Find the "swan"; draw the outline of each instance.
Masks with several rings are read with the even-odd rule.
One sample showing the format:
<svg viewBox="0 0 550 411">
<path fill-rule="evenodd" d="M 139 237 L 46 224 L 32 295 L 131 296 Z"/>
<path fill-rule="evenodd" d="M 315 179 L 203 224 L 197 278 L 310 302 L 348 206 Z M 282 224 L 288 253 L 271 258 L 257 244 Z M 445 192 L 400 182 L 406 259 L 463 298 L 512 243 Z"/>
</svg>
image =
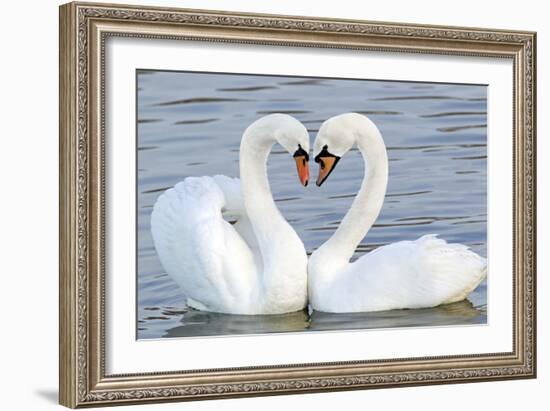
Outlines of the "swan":
<svg viewBox="0 0 550 411">
<path fill-rule="evenodd" d="M 187 299 L 187 304 L 194 309 L 221 313 L 249 315 L 289 313 L 301 310 L 307 305 L 307 257 L 304 244 L 279 211 L 272 196 L 267 176 L 266 161 L 273 145 L 278 143 L 294 156 L 301 183 L 306 187 L 309 177 L 309 136 L 305 127 L 291 116 L 277 113 L 262 117 L 254 122 L 245 130 L 241 140 L 239 156 L 240 179 L 221 176 L 188 177 L 160 195 L 155 204 L 151 216 L 151 231 L 155 248 L 165 271 L 181 288 Z M 237 217 L 237 223 L 231 224 L 223 218 L 224 213 Z"/>
<path fill-rule="evenodd" d="M 386 149 L 381 133 L 373 122 L 365 116 L 355 113 L 346 113 L 329 119 L 322 124 L 314 143 L 314 160 L 320 165 L 317 183 L 318 187 L 327 179 L 342 156 L 356 143 L 365 163 L 365 175 L 359 191 L 350 208 L 335 233 L 310 256 L 308 267 L 310 304 L 314 310 L 328 312 L 365 312 L 398 309 L 426 308 L 464 300 L 486 276 L 487 266 L 486 259 L 469 250 L 467 246 L 459 244 L 450 244 L 434 235 L 426 235 L 414 241 L 402 241 L 377 248 L 353 262 L 349 262 L 357 246 L 378 217 L 384 201 L 388 179 L 388 162 Z"/>
</svg>

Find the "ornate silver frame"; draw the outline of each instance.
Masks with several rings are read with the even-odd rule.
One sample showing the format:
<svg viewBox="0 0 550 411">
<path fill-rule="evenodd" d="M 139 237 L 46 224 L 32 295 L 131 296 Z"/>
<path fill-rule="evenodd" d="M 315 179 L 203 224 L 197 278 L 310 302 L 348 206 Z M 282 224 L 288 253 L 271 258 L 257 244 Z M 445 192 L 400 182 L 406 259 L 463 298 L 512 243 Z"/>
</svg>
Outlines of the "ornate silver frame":
<svg viewBox="0 0 550 411">
<path fill-rule="evenodd" d="M 247 396 L 480 381 L 536 377 L 535 285 L 536 259 L 535 100 L 536 34 L 528 32 L 417 25 L 178 9 L 157 8 L 85 3 L 70 3 L 60 7 L 60 403 L 69 407 L 108 405 L 174 400 L 192 400 Z M 106 375 L 104 364 L 104 179 L 104 41 L 111 36 L 249 43 L 272 45 L 342 48 L 410 53 L 427 53 L 512 58 L 514 66 L 514 319 L 514 351 L 476 355 L 258 367 L 128 375 Z"/>
</svg>

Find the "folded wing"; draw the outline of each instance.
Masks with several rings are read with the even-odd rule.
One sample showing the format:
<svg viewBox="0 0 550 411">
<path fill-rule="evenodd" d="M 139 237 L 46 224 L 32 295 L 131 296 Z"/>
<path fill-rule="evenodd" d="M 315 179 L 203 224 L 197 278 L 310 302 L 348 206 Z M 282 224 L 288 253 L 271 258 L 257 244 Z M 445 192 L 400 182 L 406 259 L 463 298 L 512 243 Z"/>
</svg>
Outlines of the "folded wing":
<svg viewBox="0 0 550 411">
<path fill-rule="evenodd" d="M 161 195 L 155 204 L 151 217 L 151 230 L 155 247 L 163 267 L 171 278 L 181 287 L 189 300 L 199 303 L 201 308 L 220 312 L 235 312 L 246 311 L 255 288 L 257 279 L 257 268 L 253 252 L 254 246 L 254 235 L 247 231 L 244 236 L 236 229 L 246 225 L 247 220 L 240 192 L 239 180 L 223 176 L 213 177 L 189 177 Z M 223 218 L 224 211 L 236 216 L 237 222 L 234 226 Z"/>
<path fill-rule="evenodd" d="M 463 300 L 475 289 L 486 276 L 487 268 L 487 261 L 461 244 L 451 244 L 433 235 L 426 235 L 415 241 L 402 241 L 381 247 L 348 265 L 336 281 L 330 294 L 334 296 L 348 296 L 337 301 L 330 302 L 330 306 L 337 307 L 340 312 L 375 311 L 397 309 L 409 309 L 431 307 Z"/>
</svg>

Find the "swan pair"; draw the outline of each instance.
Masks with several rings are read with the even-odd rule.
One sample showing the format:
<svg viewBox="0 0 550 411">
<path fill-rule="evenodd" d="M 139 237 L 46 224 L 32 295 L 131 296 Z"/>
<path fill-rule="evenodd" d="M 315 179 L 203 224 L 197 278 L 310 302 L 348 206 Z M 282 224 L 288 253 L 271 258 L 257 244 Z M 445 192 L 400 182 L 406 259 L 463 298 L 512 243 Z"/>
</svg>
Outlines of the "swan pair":
<svg viewBox="0 0 550 411">
<path fill-rule="evenodd" d="M 433 235 L 424 236 L 415 241 L 402 241 L 381 247 L 350 263 L 353 253 L 380 213 L 384 200 L 388 179 L 388 161 L 384 141 L 378 129 L 370 119 L 360 114 L 349 113 L 330 118 L 322 124 L 314 144 L 314 159 L 319 165 L 318 185 L 323 184 L 344 154 L 356 144 L 363 156 L 365 164 L 365 175 L 360 189 L 350 209 L 333 235 L 308 258 L 302 241 L 277 208 L 272 196 L 267 176 L 266 163 L 273 144 L 278 143 L 294 156 L 300 182 L 306 187 L 309 179 L 309 134 L 299 121 L 288 115 L 274 114 L 260 118 L 246 129 L 241 140 L 239 160 L 241 180 L 219 175 L 211 177 L 189 177 L 161 195 L 156 202 L 151 217 L 151 229 L 154 242 L 162 266 L 184 292 L 189 306 L 201 310 L 234 314 L 279 314 L 302 310 L 309 303 L 314 310 L 329 312 L 360 312 L 429 307 L 463 300 L 486 277 L 486 260 L 460 244 L 449 244 Z M 231 224 L 224 219 L 224 213 L 237 217 L 236 223 Z"/>
</svg>

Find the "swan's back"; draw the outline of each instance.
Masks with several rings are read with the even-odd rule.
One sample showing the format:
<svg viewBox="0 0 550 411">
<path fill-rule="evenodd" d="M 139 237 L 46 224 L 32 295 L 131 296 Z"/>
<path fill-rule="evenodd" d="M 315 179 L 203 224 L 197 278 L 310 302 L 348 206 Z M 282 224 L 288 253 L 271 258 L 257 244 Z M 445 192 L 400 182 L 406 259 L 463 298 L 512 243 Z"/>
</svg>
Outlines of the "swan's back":
<svg viewBox="0 0 550 411">
<path fill-rule="evenodd" d="M 343 268 L 341 272 L 329 282 L 316 281 L 316 286 L 311 288 L 315 310 L 332 312 L 357 312 L 376 311 L 396 309 L 432 307 L 462 300 L 475 289 L 486 276 L 486 259 L 481 257 L 461 244 L 450 244 L 434 235 L 426 235 L 415 241 L 402 241 L 378 248 Z M 319 269 L 313 266 L 310 271 Z"/>
<path fill-rule="evenodd" d="M 245 310 L 242 304 L 249 301 L 250 294 L 255 286 L 254 281 L 256 268 L 252 251 L 240 234 L 222 216 L 223 208 L 238 215 L 243 213 L 242 199 L 238 180 L 223 176 L 215 177 L 189 177 L 164 193 L 156 200 L 151 217 L 151 230 L 155 247 L 162 265 L 168 274 L 182 289 L 189 299 L 200 302 L 203 308 L 213 311 L 227 311 L 225 307 L 232 307 L 236 310 Z"/>
</svg>

